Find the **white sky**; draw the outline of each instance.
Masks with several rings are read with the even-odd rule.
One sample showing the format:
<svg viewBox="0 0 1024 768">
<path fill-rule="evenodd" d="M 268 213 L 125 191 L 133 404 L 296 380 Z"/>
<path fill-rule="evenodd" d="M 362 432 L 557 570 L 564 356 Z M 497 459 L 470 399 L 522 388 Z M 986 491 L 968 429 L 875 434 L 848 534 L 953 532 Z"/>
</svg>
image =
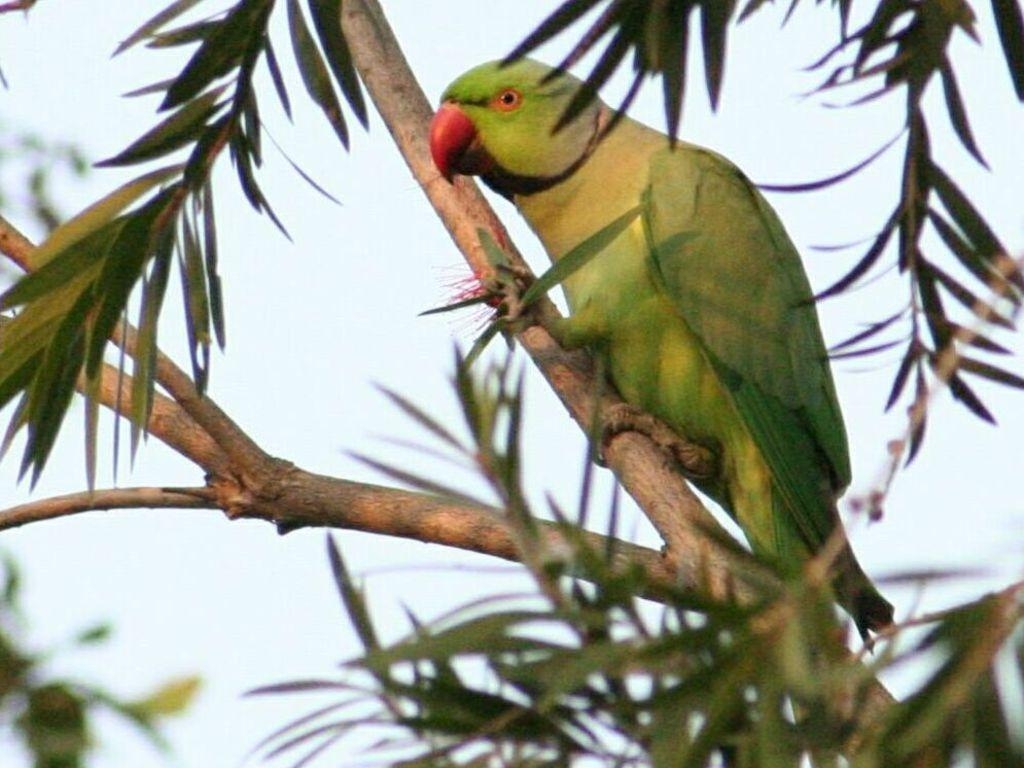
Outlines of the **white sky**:
<svg viewBox="0 0 1024 768">
<path fill-rule="evenodd" d="M 422 437 L 377 391 L 376 383 L 397 390 L 446 420 L 456 418 L 449 386 L 453 338 L 468 341 L 464 321 L 416 315 L 448 299 L 445 282 L 461 274 L 461 261 L 375 116 L 368 135 L 355 130 L 353 153 L 345 155 L 293 76 L 294 128 L 280 115 L 265 77 L 262 92 L 264 121 L 295 160 L 344 203 L 337 208 L 306 187 L 268 145 L 263 187 L 295 240 L 290 243 L 248 209 L 223 159 L 217 198 L 229 341 L 226 354 L 215 356 L 210 394 L 269 451 L 312 470 L 358 480 L 382 481 L 346 453 L 353 450 L 429 472 L 431 466 L 415 454 L 397 452 L 379 437 Z M 236 765 L 259 738 L 307 707 L 298 699 L 241 700 L 241 691 L 272 681 L 331 674 L 334 663 L 356 652 L 355 638 L 340 618 L 324 554 L 323 531 L 301 531 L 282 538 L 262 522 L 229 523 L 215 512 L 127 511 L 93 514 L 3 533 L 0 542 L 25 569 L 25 602 L 36 647 L 50 647 L 90 622 L 109 618 L 117 629 L 111 643 L 63 658 L 59 671 L 95 681 L 122 695 L 138 695 L 171 675 L 200 673 L 206 684 L 192 711 L 168 729 L 177 765 Z M 887 588 L 902 618 L 914 607 L 938 609 L 1020 577 L 1024 510 L 1017 488 L 1024 457 L 1024 400 L 1016 392 L 978 385 L 1001 425 L 992 429 L 940 398 L 921 458 L 897 479 L 883 523 L 854 532 L 855 547 L 866 570 L 876 577 L 915 568 L 985 568 L 990 579 L 943 583 L 919 595 L 908 589 Z M 781 9 L 764 12 L 734 33 L 720 112 L 709 116 L 697 67 L 683 123 L 683 136 L 729 155 L 757 181 L 795 183 L 845 170 L 899 130 L 899 97 L 851 112 L 822 109 L 820 98 L 800 99 L 817 79 L 798 71 L 825 50 L 833 18 L 807 4 L 780 34 Z M 168 76 L 182 66 L 184 54 L 136 50 L 111 61 L 115 44 L 165 3 L 65 3 L 43 2 L 25 19 L 0 17 L 0 61 L 11 87 L 0 96 L 4 124 L 79 143 L 92 161 L 111 156 L 153 125 L 155 100 L 123 100 L 116 95 Z M 958 74 L 976 134 L 993 172 L 981 170 L 955 145 L 942 112 L 932 120 L 935 153 L 973 197 L 1012 250 L 1024 248 L 1019 176 L 1024 168 L 1021 110 L 1014 100 L 986 4 L 979 3 L 981 48 L 957 35 Z M 376 616 L 388 637 L 404 633 L 403 604 L 428 618 L 473 597 L 525 585 L 509 565 L 433 546 L 339 531 L 335 534 L 354 572 L 366 574 Z M 446 84 L 469 66 L 504 54 L 542 19 L 551 2 L 391 1 L 386 8 L 427 93 L 435 100 Z M 858 253 L 815 253 L 811 244 L 846 242 L 873 234 L 889 212 L 900 156 L 898 148 L 851 183 L 818 194 L 769 196 L 804 254 L 813 285 L 824 288 Z M 854 492 L 867 488 L 883 464 L 886 441 L 901 434 L 902 415 L 880 413 L 896 361 L 894 354 L 836 366 L 854 462 Z M 583 453 L 583 440 L 538 377 L 529 378 L 525 440 L 527 486 L 538 504 L 549 491 L 569 506 L 575 497 Z M 833 343 L 900 306 L 899 284 L 890 278 L 823 307 L 825 334 Z M 143 447 L 131 473 L 122 463 L 122 485 L 200 485 L 201 473 L 154 440 Z M 78 408 L 33 498 L 80 489 L 84 483 Z M 92 766 L 154 765 L 160 758 L 119 724 L 104 725 Z M 101 171 L 58 190 L 65 211 L 75 211 L 139 171 Z M 17 448 L 0 467 L 0 509 L 30 498 L 26 485 L 16 485 Z M 538 270 L 546 260 L 511 208 L 499 199 L 497 208 Z M 162 324 L 163 348 L 185 361 L 180 319 L 172 305 Z M 661 126 L 660 89 L 646 90 L 632 114 Z M 293 72 L 281 7 L 276 22 L 278 55 Z M 658 545 L 646 523 L 631 509 L 629 523 L 642 543 Z M 18 767 L 24 762 L 0 741 L 0 768 Z M 543 52 L 553 62 L 566 46 L 560 42 Z M 892 680 L 897 692 L 906 691 L 909 678 Z M 108 461 L 99 485 L 111 483 Z"/>
</svg>

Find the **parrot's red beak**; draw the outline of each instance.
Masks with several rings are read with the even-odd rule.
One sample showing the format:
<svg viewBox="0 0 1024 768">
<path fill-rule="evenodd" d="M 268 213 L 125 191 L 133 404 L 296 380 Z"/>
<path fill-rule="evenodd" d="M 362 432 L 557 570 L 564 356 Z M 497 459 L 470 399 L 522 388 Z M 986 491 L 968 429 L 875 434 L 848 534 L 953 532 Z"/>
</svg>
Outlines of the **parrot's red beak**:
<svg viewBox="0 0 1024 768">
<path fill-rule="evenodd" d="M 437 111 L 431 123 L 429 135 L 429 145 L 433 162 L 445 179 L 451 182 L 456 172 L 464 172 L 460 162 L 467 153 L 477 137 L 476 128 L 467 115 L 454 102 L 445 102 Z"/>
</svg>

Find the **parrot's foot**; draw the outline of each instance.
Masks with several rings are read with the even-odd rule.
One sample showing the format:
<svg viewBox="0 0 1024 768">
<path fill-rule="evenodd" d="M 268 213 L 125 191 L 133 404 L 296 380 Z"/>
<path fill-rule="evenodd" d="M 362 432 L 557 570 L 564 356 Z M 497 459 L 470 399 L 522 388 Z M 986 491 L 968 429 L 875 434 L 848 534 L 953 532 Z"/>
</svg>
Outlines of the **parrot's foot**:
<svg viewBox="0 0 1024 768">
<path fill-rule="evenodd" d="M 536 280 L 529 267 L 509 264 L 502 264 L 497 267 L 498 274 L 495 279 L 495 294 L 501 297 L 499 312 L 504 322 L 510 325 L 520 323 L 526 316 L 528 307 L 522 302 L 522 297 L 531 284 Z"/>
<path fill-rule="evenodd" d="M 641 433 L 648 437 L 680 465 L 685 475 L 693 479 L 707 479 L 715 476 L 718 470 L 716 456 L 711 450 L 704 446 L 682 439 L 667 424 L 648 413 L 628 403 L 618 403 L 606 411 L 604 423 L 602 427 L 602 443 L 601 458 L 602 464 L 604 448 L 613 437 L 622 432 L 633 431 Z"/>
</svg>

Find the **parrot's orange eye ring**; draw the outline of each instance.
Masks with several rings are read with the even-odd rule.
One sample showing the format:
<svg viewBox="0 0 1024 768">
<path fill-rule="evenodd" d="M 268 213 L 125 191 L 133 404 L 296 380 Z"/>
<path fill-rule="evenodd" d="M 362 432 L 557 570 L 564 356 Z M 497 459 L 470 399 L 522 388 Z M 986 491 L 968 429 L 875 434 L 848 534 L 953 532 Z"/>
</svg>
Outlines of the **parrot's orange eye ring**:
<svg viewBox="0 0 1024 768">
<path fill-rule="evenodd" d="M 523 99 L 521 92 L 513 88 L 507 88 L 496 95 L 492 100 L 492 106 L 500 111 L 509 112 L 514 110 L 520 107 Z"/>
</svg>

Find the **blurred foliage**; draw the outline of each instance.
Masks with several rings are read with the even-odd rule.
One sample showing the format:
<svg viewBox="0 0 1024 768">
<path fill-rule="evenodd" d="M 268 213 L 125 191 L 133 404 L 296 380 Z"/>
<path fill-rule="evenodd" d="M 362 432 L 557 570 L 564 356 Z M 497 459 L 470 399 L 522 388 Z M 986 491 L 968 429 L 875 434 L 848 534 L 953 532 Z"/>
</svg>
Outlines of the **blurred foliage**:
<svg viewBox="0 0 1024 768">
<path fill-rule="evenodd" d="M 5 214 L 27 220 L 31 227 L 46 235 L 59 225 L 63 217 L 53 195 L 54 178 L 65 174 L 81 178 L 88 170 L 88 163 L 80 149 L 73 144 L 49 141 L 33 134 L 17 131 L 0 124 L 0 208 Z"/>
<path fill-rule="evenodd" d="M 330 678 L 286 682 L 257 689 L 258 694 L 317 694 L 324 701 L 261 741 L 255 751 L 276 764 L 301 766 L 340 744 L 363 754 L 365 763 L 398 766 L 702 766 L 928 768 L 953 765 L 1004 768 L 1024 764 L 1024 583 L 893 631 L 877 641 L 875 654 L 850 654 L 845 643 L 849 628 L 839 617 L 826 584 L 782 574 L 750 556 L 744 582 L 751 597 L 740 602 L 713 600 L 698 591 L 651 583 L 640 569 L 612 565 L 617 514 L 609 514 L 609 548 L 599 552 L 579 532 L 593 494 L 586 478 L 574 520 L 552 504 L 549 510 L 570 546 L 554 548 L 538 532 L 520 484 L 518 450 L 521 409 L 520 383 L 504 364 L 474 379 L 461 360 L 455 382 L 469 440 L 463 440 L 408 401 L 390 395 L 455 464 L 471 467 L 486 481 L 514 527 L 536 589 L 527 593 L 485 597 L 428 623 L 408 611 L 411 633 L 394 643 L 382 643 L 362 586 L 354 580 L 330 537 L 327 551 L 341 602 L 364 650 Z M 927 673 L 917 692 L 890 706 L 878 706 L 876 674 L 912 662 Z M 431 479 L 382 467 L 419 490 L 441 490 Z M 659 604 L 636 596 L 657 593 Z"/>
<path fill-rule="evenodd" d="M 101 166 L 138 165 L 174 155 L 182 161 L 148 173 L 90 207 L 53 233 L 36 258 L 36 271 L 0 297 L 0 309 L 21 309 L 0 343 L 0 406 L 18 400 L 8 437 L 24 429 L 28 437 L 21 470 L 38 478 L 62 424 L 77 378 L 84 371 L 87 393 L 95 389 L 108 341 L 135 290 L 141 294 L 133 375 L 133 442 L 136 446 L 151 407 L 158 318 L 174 264 L 184 286 L 190 357 L 197 387 L 202 391 L 209 374 L 211 343 L 225 344 L 225 328 L 219 276 L 211 170 L 226 151 L 245 198 L 283 230 L 255 176 L 263 158 L 262 125 L 254 75 L 265 67 L 281 110 L 291 117 L 291 95 L 268 30 L 272 13 L 284 4 L 291 47 L 303 87 L 347 148 L 351 116 L 366 126 L 366 102 L 337 21 L 342 0 L 241 0 L 205 15 L 193 13 L 217 5 L 209 0 L 175 0 L 132 33 L 117 47 L 117 54 L 142 44 L 154 49 L 190 48 L 178 73 L 129 95 L 159 97 L 162 121 Z M 869 12 L 847 0 L 833 0 L 835 42 L 812 67 L 825 73 L 817 91 L 851 93 L 847 107 L 883 98 L 902 98 L 904 119 L 895 140 L 846 172 L 818 181 L 784 187 L 792 191 L 818 190 L 851 177 L 902 140 L 904 160 L 896 204 L 867 249 L 824 297 L 849 289 L 893 263 L 906 278 L 906 305 L 885 318 L 868 318 L 868 327 L 835 346 L 836 356 L 864 355 L 894 348 L 903 350 L 886 407 L 910 400 L 921 409 L 945 349 L 957 348 L 957 365 L 940 376 L 956 398 L 983 420 L 994 420 L 969 380 L 980 379 L 1024 389 L 1024 379 L 987 358 L 1008 354 L 989 329 L 1012 328 L 1021 303 L 1024 279 L 984 216 L 933 155 L 928 135 L 933 117 L 922 106 L 928 89 L 941 88 L 948 118 L 963 148 L 983 164 L 982 148 L 975 141 L 949 44 L 959 34 L 977 38 L 974 9 L 968 0 L 882 0 Z M 689 75 L 686 66 L 691 39 L 699 34 L 706 89 L 713 107 L 722 93 L 731 30 L 773 4 L 755 0 L 566 0 L 508 56 L 514 59 L 583 23 L 586 29 L 563 63 L 570 66 L 591 50 L 600 53 L 572 110 L 579 110 L 620 67 L 632 67 L 634 82 L 621 106 L 628 107 L 646 76 L 662 79 L 669 132 L 678 132 Z M 1024 18 L 1015 0 L 990 0 L 1013 95 L 1024 100 Z M 918 450 L 927 420 L 920 418 L 912 435 L 910 457 Z M 95 424 L 87 428 L 87 456 L 95 456 Z M 789 0 L 784 19 L 812 3 Z M 854 28 L 854 15 L 867 19 Z"/>
<path fill-rule="evenodd" d="M 84 373 L 86 397 L 96 390 L 110 336 L 124 317 L 132 290 L 141 290 L 136 349 L 133 354 L 132 441 L 136 447 L 152 406 L 158 318 L 172 268 L 176 265 L 183 285 L 192 371 L 198 390 L 203 391 L 208 376 L 210 346 L 214 338 L 223 347 L 225 336 L 211 175 L 215 162 L 227 151 L 244 195 L 255 210 L 266 214 L 283 230 L 255 177 L 263 157 L 262 124 L 253 80 L 259 66 L 266 66 L 284 111 L 290 115 L 290 101 L 267 29 L 275 3 L 270 0 L 243 0 L 223 11 L 171 28 L 181 16 L 199 4 L 198 0 L 178 0 L 146 22 L 119 45 L 119 54 L 145 41 L 149 48 L 195 47 L 183 67 L 173 78 L 135 90 L 130 96 L 160 95 L 159 111 L 169 114 L 151 130 L 99 166 L 136 165 L 178 154 L 184 161 L 149 172 L 114 191 L 58 228 L 33 255 L 33 271 L 0 297 L 0 310 L 20 310 L 4 331 L 0 352 L 0 407 L 18 399 L 6 441 L 24 429 L 28 437 L 21 471 L 38 479 L 60 429 L 79 375 Z M 308 9 L 315 36 L 296 0 L 287 4 L 293 48 L 304 85 L 328 118 L 343 144 L 348 145 L 348 130 L 332 80 L 337 83 L 357 119 L 366 124 L 366 108 L 337 21 L 341 0 L 309 0 Z M 96 408 L 87 408 L 87 456 L 95 457 Z M 96 463 L 88 461 L 90 485 Z"/>
<path fill-rule="evenodd" d="M 144 697 L 132 700 L 119 697 L 91 684 L 55 676 L 48 668 L 56 657 L 63 659 L 72 652 L 106 642 L 111 632 L 108 624 L 99 624 L 82 630 L 62 646 L 43 652 L 29 650 L 26 641 L 26 620 L 21 601 L 21 578 L 13 558 L 0 553 L 0 575 L 3 579 L 0 594 L 0 753 L 8 754 L 12 744 L 18 743 L 35 768 L 78 768 L 84 765 L 89 752 L 95 744 L 95 719 L 104 710 L 114 713 L 131 722 L 158 750 L 168 750 L 159 728 L 164 717 L 180 714 L 188 708 L 199 686 L 198 677 L 187 677 L 169 680 Z"/>
</svg>

